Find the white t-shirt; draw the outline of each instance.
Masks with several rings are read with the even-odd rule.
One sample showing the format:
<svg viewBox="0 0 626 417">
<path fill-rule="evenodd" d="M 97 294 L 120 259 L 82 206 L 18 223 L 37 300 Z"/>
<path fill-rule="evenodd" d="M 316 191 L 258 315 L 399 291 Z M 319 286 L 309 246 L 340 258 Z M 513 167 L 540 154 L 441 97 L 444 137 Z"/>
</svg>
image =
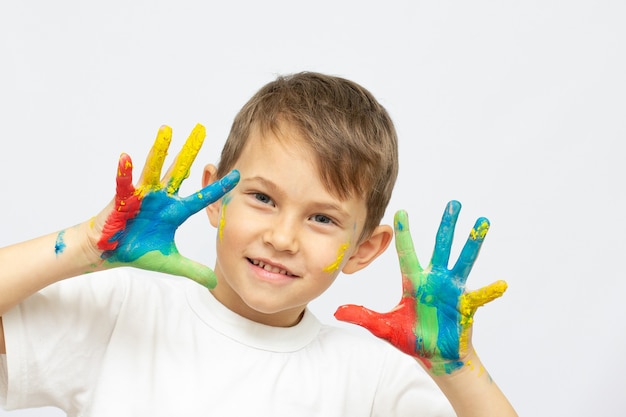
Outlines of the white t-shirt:
<svg viewBox="0 0 626 417">
<path fill-rule="evenodd" d="M 288 328 L 278 328 L 255 323 L 232 312 L 216 300 L 208 290 L 189 280 L 128 269 L 118 269 L 67 280 L 49 287 L 29 298 L 3 316 L 7 354 L 0 362 L 0 403 L 8 409 L 48 406 L 57 406 L 72 416 L 152 416 L 236 416 L 324 416 L 454 416 L 449 403 L 428 376 L 415 361 L 382 341 L 321 324 L 308 309 L 299 325 Z"/>
</svg>

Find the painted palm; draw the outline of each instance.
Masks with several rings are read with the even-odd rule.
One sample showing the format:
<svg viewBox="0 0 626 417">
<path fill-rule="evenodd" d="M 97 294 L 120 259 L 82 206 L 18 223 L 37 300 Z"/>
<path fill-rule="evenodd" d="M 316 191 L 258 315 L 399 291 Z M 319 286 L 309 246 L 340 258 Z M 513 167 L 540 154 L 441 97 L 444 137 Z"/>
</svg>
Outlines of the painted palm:
<svg viewBox="0 0 626 417">
<path fill-rule="evenodd" d="M 120 156 L 116 181 L 117 185 L 113 209 L 105 220 L 98 245 L 105 263 L 111 266 L 125 265 L 187 277 L 209 288 L 215 287 L 216 281 L 215 274 L 210 268 L 184 257 L 178 252 L 174 240 L 175 231 L 189 217 L 220 198 L 237 184 L 240 175 L 236 170 L 218 181 L 187 197 L 180 197 L 178 193 L 181 183 L 188 177 L 190 168 L 200 149 L 206 135 L 204 126 L 198 124 L 193 130 L 172 166 L 161 180 L 161 172 L 172 137 L 172 130 L 167 125 L 160 128 L 137 186 L 133 185 L 132 171 L 133 165 L 130 156 L 124 153 Z"/>
<path fill-rule="evenodd" d="M 377 336 L 387 340 L 402 351 L 422 361 L 433 374 L 451 373 L 464 365 L 464 357 L 468 354 L 469 338 L 474 314 L 479 307 L 501 296 L 508 286 L 503 280 L 478 290 L 466 292 L 465 284 L 489 228 L 489 221 L 485 218 L 478 218 L 454 266 L 450 270 L 448 266 L 455 227 L 461 207 L 460 202 L 452 201 L 446 207 L 437 234 L 433 255 L 428 266 L 423 269 L 417 258 L 410 233 L 407 212 L 401 211 L 397 212 L 394 219 L 395 241 L 402 275 L 403 293 L 400 303 L 390 312 L 378 313 L 361 306 L 349 305 L 341 306 L 335 314 L 337 319 L 361 325 Z"/>
</svg>

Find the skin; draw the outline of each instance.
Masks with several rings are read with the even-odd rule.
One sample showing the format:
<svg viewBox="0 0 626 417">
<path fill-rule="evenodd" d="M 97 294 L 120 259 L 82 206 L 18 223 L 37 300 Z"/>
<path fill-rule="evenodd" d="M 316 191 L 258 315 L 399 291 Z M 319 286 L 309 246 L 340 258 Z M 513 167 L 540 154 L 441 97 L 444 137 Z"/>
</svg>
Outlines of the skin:
<svg viewBox="0 0 626 417">
<path fill-rule="evenodd" d="M 321 183 L 311 151 L 288 126 L 281 126 L 281 138 L 254 131 L 235 168 L 241 170 L 241 184 L 233 189 L 239 178 L 237 170 L 217 182 L 214 165 L 206 166 L 201 191 L 185 198 L 177 196 L 181 183 L 186 177 L 204 136 L 202 127 L 195 129 L 172 168 L 158 180 L 171 137 L 168 127 L 160 130 L 137 187 L 132 186 L 132 161 L 124 153 L 119 160 L 116 198 L 94 219 L 62 231 L 0 249 L 0 265 L 4 266 L 0 286 L 0 315 L 35 292 L 55 282 L 90 271 L 125 265 L 186 276 L 210 288 L 218 281 L 213 293 L 225 306 L 247 318 L 273 326 L 291 326 L 298 322 L 307 303 L 327 289 L 341 271 L 349 274 L 363 269 L 386 249 L 392 238 L 392 228 L 381 224 L 367 239 L 358 242 L 367 210 L 362 199 L 339 200 Z M 339 319 L 361 324 L 422 362 L 450 401 L 459 417 L 512 416 L 516 413 L 487 373 L 471 345 L 470 334 L 474 311 L 501 294 L 506 287 L 499 283 L 467 294 L 465 283 L 488 228 L 487 219 L 479 219 L 455 266 L 447 270 L 453 231 L 460 205 L 452 202 L 444 214 L 431 263 L 424 270 L 416 259 L 405 213 L 400 211 L 395 218 L 396 246 L 402 271 L 404 292 L 401 303 L 389 313 L 381 314 L 356 306 L 343 306 L 336 312 Z M 174 232 L 180 224 L 208 204 L 207 210 L 212 226 L 219 228 L 215 272 L 180 255 L 174 244 Z M 6 353 L 0 316 L 0 353 Z"/>
<path fill-rule="evenodd" d="M 291 326 L 298 322 L 307 304 L 326 290 L 341 272 L 352 273 L 363 268 L 384 251 L 393 236 L 390 226 L 378 227 L 368 240 L 357 242 L 365 220 L 366 210 L 364 201 L 359 198 L 339 199 L 331 193 L 320 179 L 313 155 L 296 130 L 282 125 L 278 136 L 271 132 L 263 134 L 254 129 L 235 167 L 241 174 L 240 184 L 225 198 L 209 206 L 207 210 L 212 225 L 218 229 L 216 273 L 218 284 L 212 291 L 216 298 L 230 309 L 251 320 L 274 326 Z M 213 182 L 216 169 L 210 164 L 205 170 L 205 183 Z"/>
<path fill-rule="evenodd" d="M 97 246 L 102 252 L 101 258 L 108 267 L 125 265 L 187 277 L 210 289 L 216 285 L 215 275 L 210 268 L 190 260 L 180 255 L 174 242 L 175 231 L 187 218 L 204 208 L 236 185 L 239 178 L 237 171 L 231 173 L 220 180 L 187 197 L 179 197 L 178 193 L 181 183 L 188 177 L 190 168 L 202 145 L 206 132 L 202 125 L 196 125 L 172 166 L 164 178 L 160 179 L 161 170 L 171 141 L 172 133 L 171 128 L 164 126 L 160 128 L 137 187 L 132 184 L 132 162 L 129 156 L 124 154 L 120 158 L 118 166 L 117 185 L 114 207 L 105 219 Z"/>
<path fill-rule="evenodd" d="M 178 196 L 179 187 L 189 174 L 189 170 L 204 140 L 206 130 L 199 124 L 194 129 L 171 167 L 161 179 L 161 171 L 171 140 L 171 129 L 166 126 L 160 128 L 140 179 L 136 187 L 132 183 L 133 163 L 127 154 L 121 154 L 118 164 L 115 199 L 95 217 L 72 227 L 27 241 L 0 248 L 0 264 L 3 268 L 0 280 L 0 316 L 30 295 L 58 281 L 96 271 L 121 266 L 129 266 L 173 274 L 189 278 L 207 287 L 215 286 L 215 273 L 210 268 L 182 256 L 176 248 L 174 241 L 175 231 L 187 218 L 220 198 L 238 183 L 239 173 L 234 171 L 211 184 L 207 183 L 203 189 L 187 197 Z M 6 353 L 2 321 L 0 317 L 0 353 Z"/>
<path fill-rule="evenodd" d="M 381 314 L 360 306 L 346 305 L 339 308 L 335 314 L 337 319 L 361 325 L 377 336 L 387 340 L 402 351 L 420 360 L 429 371 L 435 375 L 449 374 L 458 370 L 468 363 L 468 356 L 470 352 L 469 336 L 475 311 L 481 306 L 501 296 L 507 288 L 505 281 L 499 281 L 479 290 L 466 292 L 465 284 L 489 227 L 489 221 L 483 217 L 477 220 L 455 265 L 449 270 L 448 265 L 455 226 L 461 207 L 460 203 L 453 201 L 447 204 L 437 235 L 435 247 L 431 262 L 423 269 L 416 256 L 409 229 L 407 212 L 398 211 L 394 217 L 396 245 L 402 276 L 403 295 L 399 304 L 390 312 Z"/>
</svg>

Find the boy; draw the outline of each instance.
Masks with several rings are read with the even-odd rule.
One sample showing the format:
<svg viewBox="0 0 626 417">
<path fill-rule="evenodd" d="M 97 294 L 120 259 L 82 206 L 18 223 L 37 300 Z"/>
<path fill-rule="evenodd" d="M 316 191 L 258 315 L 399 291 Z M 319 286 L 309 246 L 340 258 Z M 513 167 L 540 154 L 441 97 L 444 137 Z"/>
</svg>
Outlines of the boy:
<svg viewBox="0 0 626 417">
<path fill-rule="evenodd" d="M 407 354 L 402 354 L 388 344 L 320 324 L 305 306 L 330 286 L 340 272 L 353 273 L 364 268 L 386 249 L 394 234 L 389 226 L 379 224 L 390 197 L 397 172 L 397 147 L 393 123 L 371 94 L 351 81 L 310 72 L 279 78 L 261 89 L 237 114 L 217 167 L 206 165 L 201 192 L 182 199 L 177 194 L 204 137 L 203 127 L 197 125 L 163 181 L 159 176 L 172 133 L 167 127 L 161 128 L 136 189 L 132 182 L 132 163 L 126 154 L 119 158 L 116 199 L 96 217 L 75 227 L 1 250 L 0 309 L 0 353 L 0 396 L 8 408 L 54 405 L 74 416 L 202 415 L 335 416 L 453 416 L 450 403 L 459 416 L 515 415 L 513 409 L 482 367 L 469 338 L 474 310 L 504 292 L 502 283 L 465 295 L 464 284 L 488 227 L 487 219 L 479 219 L 455 267 L 447 269 L 453 230 L 461 206 L 452 201 L 444 213 L 431 266 L 423 270 L 415 257 L 404 211 L 395 218 L 396 243 L 403 277 L 404 296 L 398 308 L 381 315 L 357 306 L 343 306 L 336 312 L 338 319 L 360 323 Z M 180 256 L 174 244 L 174 231 L 185 219 L 205 206 L 211 224 L 217 229 L 217 255 L 214 271 Z M 115 266 L 127 266 L 189 277 L 198 283 L 161 276 L 157 279 L 137 278 L 138 271 Z M 450 402 L 444 401 L 428 376 L 433 379 Z"/>
</svg>

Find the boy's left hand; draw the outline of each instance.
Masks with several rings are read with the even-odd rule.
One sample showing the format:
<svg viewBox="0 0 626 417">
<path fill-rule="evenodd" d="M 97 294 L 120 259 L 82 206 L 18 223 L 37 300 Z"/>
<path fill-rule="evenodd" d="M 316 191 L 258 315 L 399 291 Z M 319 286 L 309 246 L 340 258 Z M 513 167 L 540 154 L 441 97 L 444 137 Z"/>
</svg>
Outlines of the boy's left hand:
<svg viewBox="0 0 626 417">
<path fill-rule="evenodd" d="M 377 336 L 387 340 L 402 351 L 420 360 L 433 375 L 449 374 L 463 366 L 464 360 L 471 351 L 470 332 L 475 311 L 481 306 L 501 296 L 507 288 L 505 281 L 498 281 L 477 291 L 465 292 L 465 283 L 478 254 L 490 224 L 486 218 L 478 218 L 457 261 L 452 269 L 448 269 L 448 265 L 455 226 L 461 207 L 458 201 L 451 201 L 446 208 L 437 234 L 434 252 L 430 263 L 426 269 L 421 268 L 415 252 L 409 229 L 407 212 L 403 211 L 396 212 L 394 220 L 396 246 L 402 274 L 403 295 L 399 305 L 389 312 L 381 314 L 360 306 L 348 305 L 341 306 L 334 315 L 337 319 L 361 325 Z"/>
</svg>

